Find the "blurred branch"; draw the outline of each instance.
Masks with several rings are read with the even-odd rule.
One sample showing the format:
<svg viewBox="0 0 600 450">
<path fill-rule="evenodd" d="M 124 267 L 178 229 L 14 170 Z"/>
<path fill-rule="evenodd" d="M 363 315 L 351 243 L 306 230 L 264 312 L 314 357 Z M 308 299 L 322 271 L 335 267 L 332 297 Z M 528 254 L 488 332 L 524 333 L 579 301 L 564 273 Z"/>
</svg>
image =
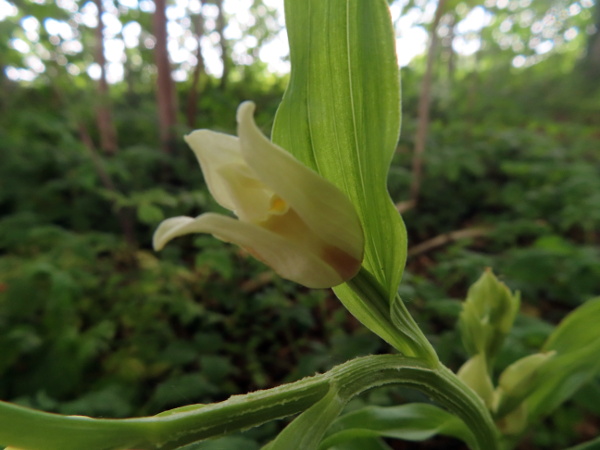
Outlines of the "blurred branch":
<svg viewBox="0 0 600 450">
<path fill-rule="evenodd" d="M 409 201 L 405 201 L 396 203 L 396 208 L 400 214 L 402 214 L 407 211 L 415 207 L 415 202 L 412 200 L 407 200 Z"/>
<path fill-rule="evenodd" d="M 493 230 L 489 227 L 473 227 L 441 234 L 433 238 L 409 248 L 408 253 L 408 257 L 416 256 L 447 244 L 458 240 L 472 238 L 487 235 Z"/>
</svg>

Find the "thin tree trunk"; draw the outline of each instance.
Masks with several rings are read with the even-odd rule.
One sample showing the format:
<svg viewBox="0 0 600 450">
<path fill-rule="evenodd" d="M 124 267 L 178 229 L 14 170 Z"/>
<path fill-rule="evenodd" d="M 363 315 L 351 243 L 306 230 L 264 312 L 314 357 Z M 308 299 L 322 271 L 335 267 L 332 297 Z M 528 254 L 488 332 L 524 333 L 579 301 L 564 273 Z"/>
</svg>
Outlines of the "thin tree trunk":
<svg viewBox="0 0 600 450">
<path fill-rule="evenodd" d="M 411 207 L 417 206 L 421 188 L 423 168 L 423 156 L 426 145 L 430 116 L 431 90 L 433 74 L 433 65 L 439 38 L 437 34 L 437 29 L 441 19 L 446 0 L 439 0 L 431 28 L 428 50 L 426 70 L 421 87 L 418 109 L 418 121 L 412 165 L 412 179 L 410 189 L 410 203 Z"/>
<path fill-rule="evenodd" d="M 165 153 L 173 153 L 175 139 L 174 134 L 174 128 L 176 124 L 176 100 L 173 80 L 171 77 L 171 70 L 167 47 L 167 29 L 166 6 L 166 0 L 155 0 L 155 11 L 153 19 L 154 33 L 156 40 L 156 45 L 154 54 L 157 71 L 157 99 L 159 118 L 159 131 L 162 148 Z"/>
<path fill-rule="evenodd" d="M 451 17 L 450 22 L 448 25 L 449 29 L 448 44 L 447 48 L 448 56 L 448 78 L 450 85 L 454 80 L 456 68 L 456 55 L 453 48 L 452 44 L 455 37 L 456 27 L 456 16 L 454 12 Z"/>
<path fill-rule="evenodd" d="M 201 11 L 197 16 L 192 16 L 192 22 L 197 39 L 198 45 L 196 56 L 197 58 L 197 63 L 194 69 L 191 88 L 190 89 L 186 111 L 187 124 L 190 128 L 194 128 L 197 114 L 198 114 L 198 99 L 200 87 L 200 78 L 205 72 L 205 65 L 202 53 L 201 43 L 201 39 L 204 34 L 204 19 Z M 202 7 L 202 0 L 201 0 L 200 4 Z"/>
<path fill-rule="evenodd" d="M 6 76 L 5 71 L 5 65 L 2 59 L 2 54 L 0 54 L 0 92 L 4 93 L 8 93 L 8 84 L 9 82 Z M 0 95 L 0 111 L 3 115 L 7 113 L 8 103 L 9 102 L 8 95 Z"/>
<path fill-rule="evenodd" d="M 119 194 L 118 189 L 105 167 L 101 152 L 97 148 L 84 122 L 77 118 L 75 120 L 81 142 L 88 151 L 93 166 L 103 187 L 112 193 Z M 137 241 L 135 233 L 135 223 L 132 214 L 131 208 L 127 208 L 116 206 L 113 201 L 114 209 L 114 213 L 124 238 L 128 245 L 133 248 L 137 246 Z M 65 91 L 60 89 L 58 83 L 53 82 L 54 80 L 50 77 L 52 90 L 55 99 L 54 106 L 57 110 L 66 111 L 68 116 L 73 116 L 73 111 L 69 113 L 69 109 L 72 103 L 66 95 Z M 58 75 L 55 72 L 54 76 L 64 76 L 65 74 Z"/>
<path fill-rule="evenodd" d="M 98 83 L 98 97 L 96 109 L 96 120 L 99 132 L 100 140 L 100 148 L 105 152 L 109 154 L 116 154 L 118 147 L 117 136 L 111 112 L 110 103 L 109 88 L 106 76 L 106 61 L 104 53 L 104 25 L 102 21 L 103 7 L 102 0 L 94 0 L 98 11 L 98 24 L 95 30 L 95 38 L 96 42 L 95 51 L 95 62 L 100 66 L 100 77 Z"/>
<path fill-rule="evenodd" d="M 124 81 L 126 85 L 126 94 L 129 99 L 133 98 L 135 91 L 134 84 L 135 86 L 134 73 L 134 69 L 132 64 L 131 59 L 128 55 L 126 49 L 125 56 L 125 60 L 123 64 L 124 66 Z"/>
<path fill-rule="evenodd" d="M 587 73 L 590 79 L 595 80 L 600 76 L 600 2 L 597 1 L 593 8 L 594 8 L 594 12 L 595 32 L 589 36 L 587 51 L 584 62 Z"/>
<path fill-rule="evenodd" d="M 215 0 L 215 4 L 218 8 L 218 15 L 216 25 L 216 30 L 219 35 L 220 40 L 221 58 L 222 58 L 223 70 L 219 86 L 220 90 L 224 91 L 226 87 L 228 79 L 229 73 L 229 65 L 228 44 L 224 34 L 224 30 L 226 25 L 223 6 L 223 0 Z"/>
</svg>

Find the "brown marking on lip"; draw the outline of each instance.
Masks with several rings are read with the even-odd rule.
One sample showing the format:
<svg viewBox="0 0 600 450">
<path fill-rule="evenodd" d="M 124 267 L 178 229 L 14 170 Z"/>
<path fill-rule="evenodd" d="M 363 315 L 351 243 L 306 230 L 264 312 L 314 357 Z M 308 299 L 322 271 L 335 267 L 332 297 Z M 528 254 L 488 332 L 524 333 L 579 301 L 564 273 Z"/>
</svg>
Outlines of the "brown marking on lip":
<svg viewBox="0 0 600 450">
<path fill-rule="evenodd" d="M 353 277 L 358 271 L 361 265 L 361 261 L 350 255 L 346 252 L 336 247 L 329 245 L 324 245 L 320 253 L 320 257 L 338 273 L 344 281 Z"/>
</svg>

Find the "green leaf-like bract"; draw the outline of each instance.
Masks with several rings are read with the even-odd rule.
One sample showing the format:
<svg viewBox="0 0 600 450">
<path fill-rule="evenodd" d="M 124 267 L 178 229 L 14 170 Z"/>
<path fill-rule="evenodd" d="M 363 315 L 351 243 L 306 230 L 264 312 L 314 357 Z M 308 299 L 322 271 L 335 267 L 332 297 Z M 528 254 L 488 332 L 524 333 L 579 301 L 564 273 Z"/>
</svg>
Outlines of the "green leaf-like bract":
<svg viewBox="0 0 600 450">
<path fill-rule="evenodd" d="M 588 301 L 573 311 L 565 317 L 550 336 L 541 350 L 545 352 L 555 351 L 556 355 L 545 365 L 540 375 L 540 381 L 529 397 L 527 403 L 531 420 L 547 415 L 576 392 L 583 385 L 600 372 L 600 360 L 597 356 L 600 352 L 600 333 L 598 326 L 600 319 L 600 297 Z"/>
<path fill-rule="evenodd" d="M 471 432 L 459 418 L 434 405 L 421 403 L 414 403 L 405 405 L 386 407 L 371 406 L 346 414 L 334 422 L 318 450 L 324 450 L 337 446 L 348 441 L 352 441 L 359 437 L 384 437 L 414 441 L 422 441 L 439 434 L 455 437 L 468 443 L 471 448 L 477 447 Z"/>
<path fill-rule="evenodd" d="M 363 265 L 385 289 L 390 299 L 395 295 L 406 260 L 406 233 L 404 225 L 389 196 L 386 183 L 388 170 L 399 134 L 400 112 L 399 72 L 396 58 L 393 30 L 387 4 L 384 0 L 310 0 L 300 1 L 286 0 L 285 6 L 292 67 L 290 82 L 278 111 L 273 130 L 273 140 L 337 186 L 348 196 L 357 209 L 365 235 L 365 257 Z M 346 290 L 340 295 L 350 295 Z"/>
</svg>

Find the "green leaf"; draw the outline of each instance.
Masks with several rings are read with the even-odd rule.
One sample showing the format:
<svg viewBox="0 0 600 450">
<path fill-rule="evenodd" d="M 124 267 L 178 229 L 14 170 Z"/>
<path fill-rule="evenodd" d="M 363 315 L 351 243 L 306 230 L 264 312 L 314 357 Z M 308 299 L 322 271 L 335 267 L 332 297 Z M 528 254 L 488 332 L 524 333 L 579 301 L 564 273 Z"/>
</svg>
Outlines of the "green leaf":
<svg viewBox="0 0 600 450">
<path fill-rule="evenodd" d="M 433 367 L 437 367 L 441 364 L 435 350 L 422 331 L 406 307 L 402 299 L 398 294 L 392 301 L 390 307 L 390 315 L 392 322 L 396 328 L 396 334 L 398 338 L 403 340 L 404 345 L 410 347 L 410 353 L 406 356 L 415 356 L 424 360 Z M 405 352 L 407 350 L 398 349 Z"/>
<path fill-rule="evenodd" d="M 481 354 L 485 355 L 488 370 L 492 370 L 492 363 L 511 329 L 520 305 L 520 295 L 511 293 L 507 286 L 498 280 L 490 269 L 487 269 L 479 279 L 470 287 L 459 318 L 459 327 L 463 342 L 470 356 Z"/>
<path fill-rule="evenodd" d="M 278 435 L 276 439 L 265 448 L 265 450 L 285 450 L 296 449 L 309 450 L 316 449 L 331 423 L 338 417 L 346 403 L 345 399 L 339 397 L 337 388 L 331 388 L 327 395 L 313 405 L 299 416 Z"/>
<path fill-rule="evenodd" d="M 565 450 L 598 450 L 600 447 L 600 437 L 597 437 L 597 438 L 573 447 L 569 447 L 569 448 Z"/>
<path fill-rule="evenodd" d="M 521 358 L 510 365 L 500 374 L 498 381 L 498 387 L 496 391 L 496 399 L 495 414 L 496 418 L 503 416 L 517 408 L 521 403 L 540 383 L 540 376 L 544 375 L 543 367 L 554 357 L 555 352 L 549 352 L 545 353 L 538 353 Z"/>
<path fill-rule="evenodd" d="M 586 302 L 566 316 L 548 338 L 542 349 L 545 352 L 555 350 L 559 355 L 562 354 L 579 350 L 592 344 L 600 345 L 600 331 L 597 324 L 600 320 L 600 296 Z"/>
<path fill-rule="evenodd" d="M 358 320 L 404 355 L 418 357 L 433 367 L 439 366 L 439 360 L 435 351 L 411 316 L 398 296 L 390 304 L 387 293 L 383 291 L 382 287 L 368 271 L 362 268 L 359 273 L 345 284 L 334 288 L 335 293 L 343 304 Z"/>
<path fill-rule="evenodd" d="M 352 440 L 345 441 L 333 447 L 330 447 L 331 450 L 366 450 L 364 449 L 373 450 L 392 450 L 390 446 L 385 443 L 381 438 L 377 437 L 365 436 L 360 434 L 356 434 Z"/>
<path fill-rule="evenodd" d="M 386 184 L 388 170 L 399 134 L 400 120 L 399 76 L 395 50 L 394 33 L 386 0 L 286 0 L 285 6 L 292 67 L 290 82 L 276 116 L 273 131 L 273 140 L 337 186 L 348 196 L 357 210 L 366 237 L 364 267 L 375 276 L 390 298 L 396 293 L 406 259 L 406 233 L 404 225 L 388 194 Z"/>
<path fill-rule="evenodd" d="M 353 397 L 369 389 L 390 384 L 396 384 L 417 389 L 447 408 L 457 416 L 456 420 L 465 425 L 450 425 L 439 428 L 452 433 L 457 433 L 476 449 L 497 449 L 496 431 L 488 411 L 479 397 L 462 383 L 454 374 L 444 367 L 434 370 L 429 368 L 421 361 L 396 355 L 386 355 L 379 357 L 371 357 L 359 358 L 335 368 L 325 374 L 330 381 L 330 389 L 326 397 L 303 414 L 290 425 L 291 431 L 286 434 L 287 429 L 283 431 L 284 438 L 280 438 L 265 449 L 308 450 L 316 449 L 324 432 L 345 404 Z M 354 437 L 358 436 L 368 438 L 378 437 L 376 424 L 370 429 L 354 429 L 351 433 Z M 385 418 L 385 414 L 381 414 L 372 421 L 376 422 L 381 418 Z M 382 429 L 391 426 L 392 420 L 387 425 L 383 423 Z M 350 436 L 343 436 L 339 442 L 345 441 Z M 349 425 L 363 423 L 359 420 Z"/>
<path fill-rule="evenodd" d="M 476 447 L 476 442 L 471 432 L 460 419 L 434 405 L 418 403 L 390 407 L 368 407 L 352 412 L 341 417 L 334 422 L 326 438 L 322 443 L 318 450 L 325 450 L 362 437 L 385 437 L 413 441 L 423 441 L 439 434 L 455 437 L 465 442 L 472 448 Z"/>
<path fill-rule="evenodd" d="M 237 450 L 241 449 L 248 450 L 258 450 L 260 446 L 253 441 L 253 440 L 239 436 L 227 436 L 227 437 L 191 444 L 180 448 L 179 450 Z"/>
<path fill-rule="evenodd" d="M 162 210 L 156 206 L 152 204 L 148 203 L 143 203 L 138 207 L 137 212 L 138 219 L 143 223 L 149 225 L 154 225 L 164 219 L 164 215 Z"/>
<path fill-rule="evenodd" d="M 458 378 L 462 380 L 465 384 L 475 391 L 484 402 L 489 409 L 493 409 L 494 389 L 491 378 L 490 378 L 485 355 L 481 354 L 477 354 L 464 363 L 457 373 Z"/>
<path fill-rule="evenodd" d="M 540 381 L 535 390 L 531 393 L 527 402 L 531 419 L 548 414 L 571 396 L 594 376 L 600 372 L 600 360 L 597 356 L 600 352 L 600 331 L 597 326 L 600 321 L 600 296 L 587 302 L 573 311 L 560 323 L 542 348 L 543 352 L 556 351 L 556 356 L 546 364 L 540 374 Z"/>
</svg>

